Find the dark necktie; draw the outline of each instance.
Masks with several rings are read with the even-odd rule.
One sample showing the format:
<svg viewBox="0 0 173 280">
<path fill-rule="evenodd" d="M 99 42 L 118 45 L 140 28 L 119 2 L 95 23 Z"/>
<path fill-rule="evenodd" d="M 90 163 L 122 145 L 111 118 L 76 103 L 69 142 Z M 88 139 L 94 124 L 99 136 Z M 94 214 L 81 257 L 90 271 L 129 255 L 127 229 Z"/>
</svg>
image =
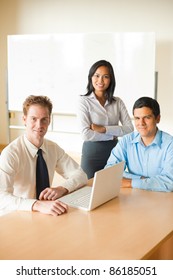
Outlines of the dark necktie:
<svg viewBox="0 0 173 280">
<path fill-rule="evenodd" d="M 46 163 L 42 155 L 42 149 L 39 149 L 37 153 L 38 154 L 36 168 L 36 195 L 37 199 L 38 199 L 41 192 L 47 187 L 49 187 L 49 177 Z"/>
</svg>

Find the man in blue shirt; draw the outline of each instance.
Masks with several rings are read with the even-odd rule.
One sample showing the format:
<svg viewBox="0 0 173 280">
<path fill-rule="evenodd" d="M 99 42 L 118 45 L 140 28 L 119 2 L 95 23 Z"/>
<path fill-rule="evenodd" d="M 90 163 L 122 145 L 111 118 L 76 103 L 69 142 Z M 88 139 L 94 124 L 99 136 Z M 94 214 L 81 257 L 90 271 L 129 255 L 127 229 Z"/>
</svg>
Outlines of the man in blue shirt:
<svg viewBox="0 0 173 280">
<path fill-rule="evenodd" d="M 122 187 L 136 188 L 155 191 L 169 192 L 173 191 L 173 137 L 169 134 L 158 129 L 157 125 L 160 121 L 160 107 L 157 101 L 149 97 L 141 97 L 134 103 L 133 109 L 134 123 L 137 131 L 128 134 L 122 137 L 117 145 L 112 150 L 106 166 L 107 167 L 111 166 L 119 162 L 124 161 L 125 163 L 125 169 L 122 181 Z"/>
</svg>

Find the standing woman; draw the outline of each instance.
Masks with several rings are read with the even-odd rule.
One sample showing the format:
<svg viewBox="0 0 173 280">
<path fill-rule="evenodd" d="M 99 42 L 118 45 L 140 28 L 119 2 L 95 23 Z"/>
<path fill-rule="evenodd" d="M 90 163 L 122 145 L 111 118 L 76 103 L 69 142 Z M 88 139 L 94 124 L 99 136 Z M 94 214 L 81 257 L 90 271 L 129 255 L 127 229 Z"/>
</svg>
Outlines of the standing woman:
<svg viewBox="0 0 173 280">
<path fill-rule="evenodd" d="M 111 151 L 116 145 L 118 141 L 118 137 L 122 136 L 133 131 L 133 126 L 127 110 L 122 100 L 118 97 L 113 96 L 116 83 L 115 80 L 114 71 L 112 65 L 108 61 L 100 60 L 93 64 L 89 71 L 88 79 L 87 92 L 86 94 L 79 97 L 78 112 L 78 118 L 80 131 L 84 140 L 82 148 L 81 166 L 88 176 L 88 179 L 93 177 L 95 172 L 104 168 Z"/>
</svg>

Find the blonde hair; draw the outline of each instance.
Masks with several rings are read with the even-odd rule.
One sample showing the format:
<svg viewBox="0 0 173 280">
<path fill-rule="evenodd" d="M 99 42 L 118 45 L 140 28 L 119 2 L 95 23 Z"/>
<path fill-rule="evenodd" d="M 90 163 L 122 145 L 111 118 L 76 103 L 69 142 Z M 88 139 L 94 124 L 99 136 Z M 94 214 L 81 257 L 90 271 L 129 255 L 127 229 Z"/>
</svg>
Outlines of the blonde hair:
<svg viewBox="0 0 173 280">
<path fill-rule="evenodd" d="M 39 105 L 43 107 L 47 107 L 49 111 L 49 115 L 51 115 L 52 110 L 53 106 L 51 100 L 46 96 L 36 95 L 38 96 L 34 95 L 29 95 L 31 96 L 28 96 L 25 100 L 23 104 L 23 114 L 26 116 L 31 105 Z"/>
</svg>

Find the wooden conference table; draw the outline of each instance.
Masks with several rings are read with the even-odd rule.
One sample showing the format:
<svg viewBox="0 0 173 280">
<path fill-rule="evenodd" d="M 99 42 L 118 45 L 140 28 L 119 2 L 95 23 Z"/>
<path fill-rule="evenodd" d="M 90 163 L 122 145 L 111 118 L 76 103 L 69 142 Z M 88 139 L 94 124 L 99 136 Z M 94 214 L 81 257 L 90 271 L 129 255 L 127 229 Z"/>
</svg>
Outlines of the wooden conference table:
<svg viewBox="0 0 173 280">
<path fill-rule="evenodd" d="M 27 260 L 35 259 L 42 260 L 46 259 L 73 260 L 102 260 L 107 259 L 118 260 L 129 259 L 133 260 L 142 259 L 173 259 L 173 193 L 163 193 L 146 191 L 134 189 L 121 189 L 119 196 L 94 210 L 89 212 L 70 208 L 68 213 L 61 216 L 55 217 L 38 213 L 16 211 L 0 217 L 0 259 L 11 259 L 16 260 L 20 259 Z"/>
</svg>

